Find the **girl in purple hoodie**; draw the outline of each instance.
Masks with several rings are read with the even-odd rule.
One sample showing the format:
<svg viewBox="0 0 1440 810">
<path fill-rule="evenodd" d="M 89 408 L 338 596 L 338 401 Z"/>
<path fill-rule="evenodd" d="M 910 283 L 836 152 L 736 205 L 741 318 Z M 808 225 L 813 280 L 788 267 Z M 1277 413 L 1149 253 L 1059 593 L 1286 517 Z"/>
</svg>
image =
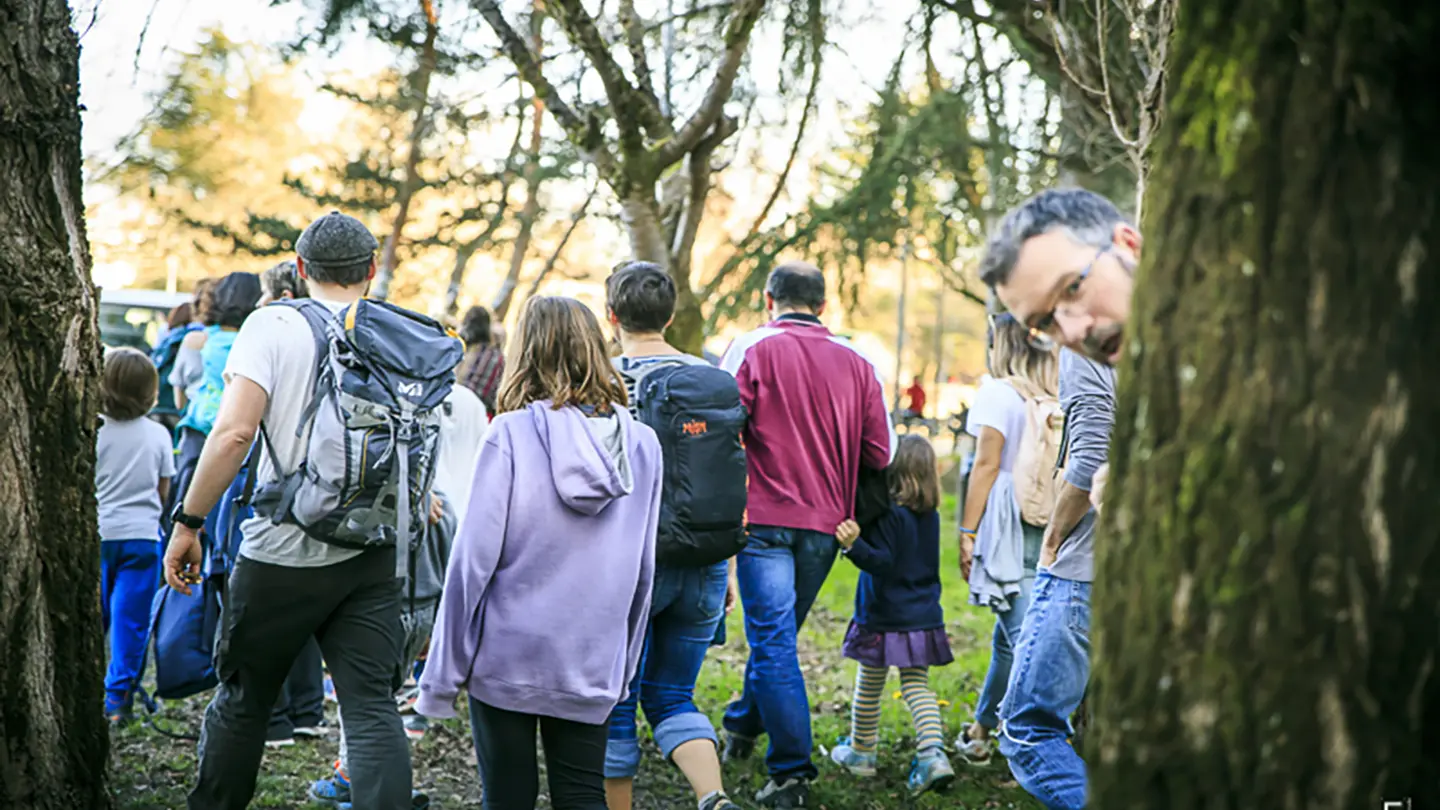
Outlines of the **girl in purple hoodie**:
<svg viewBox="0 0 1440 810">
<path fill-rule="evenodd" d="M 561 297 L 539 297 L 528 300 L 509 348 L 495 417 L 479 453 L 468 509 L 455 541 L 416 710 L 429 717 L 454 717 L 458 693 L 466 690 L 486 810 L 534 810 L 538 794 L 536 727 L 545 748 L 551 805 L 556 810 L 606 810 L 603 780 L 608 718 L 634 676 L 640 659 L 651 593 L 662 472 L 660 448 L 652 430 L 629 416 L 624 385 L 610 362 L 598 321 L 579 301 Z"/>
</svg>

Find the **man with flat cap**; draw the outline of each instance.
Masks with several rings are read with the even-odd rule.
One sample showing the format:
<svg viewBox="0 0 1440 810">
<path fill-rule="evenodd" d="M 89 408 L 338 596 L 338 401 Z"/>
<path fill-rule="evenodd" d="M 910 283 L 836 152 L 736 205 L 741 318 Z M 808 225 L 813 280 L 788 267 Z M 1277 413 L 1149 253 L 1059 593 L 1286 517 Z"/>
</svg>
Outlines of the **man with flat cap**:
<svg viewBox="0 0 1440 810">
<path fill-rule="evenodd" d="M 215 658 L 219 685 L 205 716 L 200 743 L 198 780 L 187 801 L 191 810 L 244 810 L 253 796 L 271 709 L 295 657 L 309 638 L 317 638 L 335 683 L 349 748 L 352 806 L 358 810 L 393 810 L 412 807 L 410 752 L 393 696 L 402 644 L 401 599 L 394 548 L 357 551 L 310 539 L 299 527 L 257 516 L 243 523 L 239 557 L 229 578 Z M 227 388 L 218 415 L 177 518 L 163 567 L 168 585 L 188 594 L 182 572 L 198 570 L 201 554 L 192 516 L 205 516 L 220 498 L 241 467 L 262 425 L 283 470 L 274 469 L 271 452 L 258 453 L 257 485 L 277 480 L 299 467 L 307 438 L 297 434 L 315 385 L 315 341 L 303 314 L 290 306 L 268 306 L 250 315 L 237 337 L 226 367 Z M 336 314 L 363 297 L 375 272 L 376 239 L 359 220 L 334 211 L 312 222 L 296 243 L 298 273 L 308 282 L 312 299 Z"/>
</svg>

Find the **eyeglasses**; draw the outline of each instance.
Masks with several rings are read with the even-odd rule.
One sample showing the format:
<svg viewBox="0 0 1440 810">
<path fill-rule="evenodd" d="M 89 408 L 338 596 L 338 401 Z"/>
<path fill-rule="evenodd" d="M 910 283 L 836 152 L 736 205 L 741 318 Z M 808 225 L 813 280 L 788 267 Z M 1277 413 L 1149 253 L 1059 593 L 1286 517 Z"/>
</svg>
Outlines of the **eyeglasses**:
<svg viewBox="0 0 1440 810">
<path fill-rule="evenodd" d="M 1098 250 L 1091 260 L 1063 289 L 1056 307 L 1039 318 L 1035 326 L 1022 322 L 1009 312 L 999 314 L 991 317 L 991 325 L 1011 323 L 1016 324 L 1027 333 L 1026 341 L 1029 346 L 1037 351 L 1048 352 L 1056 349 L 1058 342 L 1055 338 L 1058 327 L 1055 317 L 1055 313 L 1064 309 L 1065 305 L 1079 300 L 1083 284 L 1089 276 L 1100 258 L 1111 249 L 1112 245 L 1106 245 Z"/>
</svg>

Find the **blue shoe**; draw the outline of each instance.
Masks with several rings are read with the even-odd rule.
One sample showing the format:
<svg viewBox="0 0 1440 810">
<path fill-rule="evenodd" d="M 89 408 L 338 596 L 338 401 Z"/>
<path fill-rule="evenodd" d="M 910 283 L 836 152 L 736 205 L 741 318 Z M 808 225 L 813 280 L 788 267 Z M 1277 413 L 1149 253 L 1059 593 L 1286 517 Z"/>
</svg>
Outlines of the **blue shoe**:
<svg viewBox="0 0 1440 810">
<path fill-rule="evenodd" d="M 315 803 L 343 810 L 351 810 L 351 792 L 348 780 L 339 768 L 337 763 L 332 777 L 314 782 L 308 792 L 310 799 Z"/>
<path fill-rule="evenodd" d="M 943 791 L 953 783 L 955 775 L 948 757 L 938 748 L 931 748 L 919 753 L 913 762 L 907 782 L 912 794 L 917 795 L 930 791 Z"/>
<path fill-rule="evenodd" d="M 849 771 L 853 775 L 860 777 L 874 777 L 877 773 L 877 754 L 873 752 L 861 752 L 852 747 L 848 738 L 841 738 L 830 753 L 830 757 L 833 762 Z"/>
</svg>

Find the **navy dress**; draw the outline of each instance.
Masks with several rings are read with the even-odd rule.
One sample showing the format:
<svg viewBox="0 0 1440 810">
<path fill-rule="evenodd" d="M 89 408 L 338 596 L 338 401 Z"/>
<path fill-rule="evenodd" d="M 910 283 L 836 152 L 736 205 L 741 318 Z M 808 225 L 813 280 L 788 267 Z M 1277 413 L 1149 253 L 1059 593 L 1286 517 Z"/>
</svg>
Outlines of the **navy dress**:
<svg viewBox="0 0 1440 810">
<path fill-rule="evenodd" d="M 844 553 L 861 571 L 855 599 L 855 615 L 845 636 L 843 656 L 872 667 L 929 667 L 946 665 L 954 661 L 944 626 L 939 569 L 939 515 L 933 510 L 918 513 L 905 506 L 894 506 Z"/>
</svg>

